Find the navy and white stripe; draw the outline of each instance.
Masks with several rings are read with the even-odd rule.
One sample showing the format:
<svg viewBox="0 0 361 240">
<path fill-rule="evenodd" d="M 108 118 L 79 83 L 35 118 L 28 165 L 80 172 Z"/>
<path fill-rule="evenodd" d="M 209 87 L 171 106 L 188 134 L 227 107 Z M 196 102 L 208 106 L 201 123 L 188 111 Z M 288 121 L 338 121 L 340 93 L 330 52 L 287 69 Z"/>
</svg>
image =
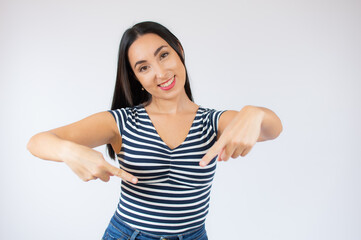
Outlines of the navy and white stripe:
<svg viewBox="0 0 361 240">
<path fill-rule="evenodd" d="M 116 213 L 119 218 L 134 228 L 159 235 L 166 234 L 179 234 L 201 226 L 204 222 L 208 212 L 211 187 L 216 168 L 216 157 L 204 168 L 200 167 L 199 163 L 201 159 L 216 140 L 217 129 L 219 117 L 224 111 L 199 107 L 191 127 L 184 142 L 172 150 L 165 144 L 158 134 L 142 104 L 134 107 L 128 107 L 115 110 L 108 110 L 115 118 L 122 140 L 121 152 L 117 154 L 120 168 L 132 174 L 138 178 L 138 184 L 122 181 L 120 199 Z"/>
</svg>

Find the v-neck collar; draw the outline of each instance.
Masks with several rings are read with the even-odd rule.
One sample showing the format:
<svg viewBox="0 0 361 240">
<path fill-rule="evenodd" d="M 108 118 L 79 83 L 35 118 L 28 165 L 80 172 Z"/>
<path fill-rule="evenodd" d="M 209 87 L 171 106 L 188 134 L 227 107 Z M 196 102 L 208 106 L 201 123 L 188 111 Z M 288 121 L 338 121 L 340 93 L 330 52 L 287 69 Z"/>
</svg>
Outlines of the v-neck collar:
<svg viewBox="0 0 361 240">
<path fill-rule="evenodd" d="M 201 108 L 200 104 L 199 106 L 198 104 L 198 108 L 194 117 L 193 120 L 192 124 L 189 130 L 188 131 L 186 138 L 184 139 L 182 143 L 181 143 L 177 146 L 174 148 L 170 148 L 163 140 L 160 136 L 151 119 L 147 111 L 143 105 L 144 104 L 139 104 L 140 109 L 143 109 L 145 113 L 146 118 L 150 121 L 151 125 L 155 131 L 159 139 L 165 146 L 168 150 L 173 151 L 179 148 L 188 140 L 191 130 L 195 124 L 195 119 L 196 121 L 199 112 Z"/>
</svg>

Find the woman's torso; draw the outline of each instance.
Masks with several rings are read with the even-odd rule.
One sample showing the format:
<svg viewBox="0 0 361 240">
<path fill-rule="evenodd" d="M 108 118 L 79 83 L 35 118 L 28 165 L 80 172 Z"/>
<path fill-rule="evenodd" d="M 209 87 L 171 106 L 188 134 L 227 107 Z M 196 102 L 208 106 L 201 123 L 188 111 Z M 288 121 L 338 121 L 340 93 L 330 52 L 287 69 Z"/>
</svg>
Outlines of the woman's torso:
<svg viewBox="0 0 361 240">
<path fill-rule="evenodd" d="M 120 167 L 138 178 L 138 183 L 134 184 L 123 181 L 121 187 L 121 195 L 116 214 L 125 222 L 135 228 L 157 234 L 167 233 L 173 234 L 185 232 L 200 226 L 204 223 L 209 207 L 209 198 L 216 167 L 215 157 L 207 167 L 200 167 L 199 162 L 206 152 L 214 143 L 216 138 L 218 119 L 223 111 L 199 107 L 187 134 L 183 142 L 172 148 L 167 145 L 159 135 L 143 105 L 138 106 L 119 109 L 110 111 L 116 120 L 122 140 L 121 150 L 117 155 Z"/>
</svg>

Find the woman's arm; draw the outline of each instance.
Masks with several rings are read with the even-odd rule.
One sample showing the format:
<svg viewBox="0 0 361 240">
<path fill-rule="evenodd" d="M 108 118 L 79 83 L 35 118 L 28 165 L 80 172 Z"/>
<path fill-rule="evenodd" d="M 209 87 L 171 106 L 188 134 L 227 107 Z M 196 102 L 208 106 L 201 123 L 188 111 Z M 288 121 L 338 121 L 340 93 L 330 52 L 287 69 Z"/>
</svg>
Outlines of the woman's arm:
<svg viewBox="0 0 361 240">
<path fill-rule="evenodd" d="M 283 129 L 281 121 L 277 115 L 271 110 L 267 108 L 255 106 L 247 105 L 240 112 L 231 110 L 224 112 L 221 116 L 219 120 L 218 133 L 218 139 L 222 134 L 224 130 L 235 117 L 242 111 L 248 109 L 254 112 L 250 113 L 254 116 L 258 115 L 262 117 L 261 129 L 260 134 L 256 142 L 258 142 L 275 139 L 279 136 Z"/>
<path fill-rule="evenodd" d="M 219 157 L 218 160 L 222 160 L 227 161 L 230 157 L 235 158 L 247 155 L 257 141 L 263 141 L 273 139 L 279 136 L 282 130 L 282 123 L 276 114 L 272 111 L 266 108 L 253 106 L 246 106 L 240 111 L 227 111 L 222 114 L 219 120 L 218 129 L 218 140 L 207 153 L 200 162 L 200 166 L 206 166 L 218 153 Z"/>
<path fill-rule="evenodd" d="M 42 159 L 60 162 L 65 162 L 82 180 L 87 181 L 98 178 L 104 181 L 109 181 L 110 176 L 118 176 L 125 180 L 136 183 L 137 179 L 130 174 L 106 162 L 102 154 L 91 148 L 109 143 L 117 153 L 120 150 L 121 140 L 116 123 L 110 112 L 101 112 L 92 115 L 77 122 L 61 127 L 36 134 L 28 141 L 27 148 L 33 155 Z"/>
<path fill-rule="evenodd" d="M 263 117 L 261 127 L 261 132 L 259 137 L 257 141 L 261 141 L 272 140 L 278 137 L 282 131 L 283 127 L 280 118 L 271 110 L 267 108 L 254 106 L 247 106 L 253 108 L 262 112 L 263 112 Z"/>
</svg>

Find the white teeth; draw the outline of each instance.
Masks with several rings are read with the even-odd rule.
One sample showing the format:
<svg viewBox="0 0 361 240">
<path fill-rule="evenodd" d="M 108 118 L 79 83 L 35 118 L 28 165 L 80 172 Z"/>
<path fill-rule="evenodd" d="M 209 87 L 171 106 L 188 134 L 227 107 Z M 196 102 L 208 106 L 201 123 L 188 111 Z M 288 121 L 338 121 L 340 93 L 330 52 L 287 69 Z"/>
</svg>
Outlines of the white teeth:
<svg viewBox="0 0 361 240">
<path fill-rule="evenodd" d="M 160 85 L 162 87 L 166 87 L 173 83 L 174 79 L 174 76 L 173 79 L 164 84 Z"/>
</svg>

